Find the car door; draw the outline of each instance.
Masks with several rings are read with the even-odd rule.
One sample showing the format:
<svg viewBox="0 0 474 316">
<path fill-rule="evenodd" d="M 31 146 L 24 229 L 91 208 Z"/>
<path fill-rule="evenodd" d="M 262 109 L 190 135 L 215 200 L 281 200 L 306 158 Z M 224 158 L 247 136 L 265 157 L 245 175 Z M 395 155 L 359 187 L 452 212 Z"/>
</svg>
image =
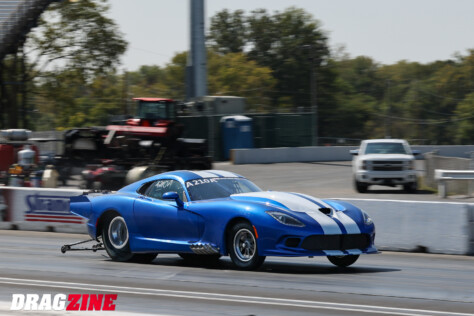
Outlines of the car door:
<svg viewBox="0 0 474 316">
<path fill-rule="evenodd" d="M 168 201 L 162 199 L 163 194 L 170 191 L 177 192 L 180 196 L 186 202 L 186 198 L 183 187 L 178 181 L 169 179 L 158 180 L 148 184 L 148 188 L 136 200 L 134 206 L 134 216 L 137 229 L 139 234 L 146 238 L 153 239 L 166 248 L 176 243 L 191 242 L 199 240 L 199 224 L 201 220 L 199 216 L 186 210 L 186 203 L 184 209 L 179 209 L 175 201 Z"/>
</svg>

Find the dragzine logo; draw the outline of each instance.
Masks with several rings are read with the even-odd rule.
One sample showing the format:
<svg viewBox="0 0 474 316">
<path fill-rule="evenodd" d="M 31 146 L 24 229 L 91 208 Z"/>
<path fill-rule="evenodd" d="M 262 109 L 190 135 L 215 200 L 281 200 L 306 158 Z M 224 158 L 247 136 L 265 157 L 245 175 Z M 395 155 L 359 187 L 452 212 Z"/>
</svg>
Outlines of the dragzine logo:
<svg viewBox="0 0 474 316">
<path fill-rule="evenodd" d="M 29 209 L 26 213 L 40 213 L 44 214 L 67 215 L 71 215 L 69 205 L 70 197 L 52 196 L 35 194 L 33 195 L 27 195 L 25 199 Z"/>
<path fill-rule="evenodd" d="M 54 294 L 44 294 L 40 295 L 36 294 L 12 294 L 12 302 L 10 310 L 19 311 L 19 310 L 32 311 L 110 311 L 114 311 L 116 307 L 115 302 L 117 299 L 118 294 Z"/>
</svg>

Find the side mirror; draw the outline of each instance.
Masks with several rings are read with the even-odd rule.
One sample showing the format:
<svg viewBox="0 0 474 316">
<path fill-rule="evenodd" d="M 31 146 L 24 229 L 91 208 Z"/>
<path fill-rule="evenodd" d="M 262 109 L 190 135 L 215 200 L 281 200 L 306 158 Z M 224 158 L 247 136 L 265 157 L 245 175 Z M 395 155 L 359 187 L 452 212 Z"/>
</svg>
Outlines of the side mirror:
<svg viewBox="0 0 474 316">
<path fill-rule="evenodd" d="M 354 156 L 357 156 L 359 154 L 359 150 L 357 149 L 353 150 L 350 150 L 350 154 Z"/>
<path fill-rule="evenodd" d="M 163 194 L 162 199 L 165 200 L 175 200 L 177 205 L 179 209 L 182 209 L 184 205 L 183 201 L 180 198 L 178 193 L 176 192 L 174 192 L 170 191 L 172 192 L 167 192 Z"/>
<path fill-rule="evenodd" d="M 412 150 L 412 154 L 415 156 L 420 155 L 421 154 L 420 150 Z"/>
</svg>

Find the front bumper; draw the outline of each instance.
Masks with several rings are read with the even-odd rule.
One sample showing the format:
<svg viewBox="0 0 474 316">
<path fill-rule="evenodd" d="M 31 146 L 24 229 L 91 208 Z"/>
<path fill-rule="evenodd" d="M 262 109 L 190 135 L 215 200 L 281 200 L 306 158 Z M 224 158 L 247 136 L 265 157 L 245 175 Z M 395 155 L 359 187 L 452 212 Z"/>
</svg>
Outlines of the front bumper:
<svg viewBox="0 0 474 316">
<path fill-rule="evenodd" d="M 369 184 L 390 185 L 405 184 L 415 182 L 417 178 L 415 170 L 408 170 L 406 171 L 389 172 L 385 171 L 358 171 L 355 175 L 356 181 Z"/>
<path fill-rule="evenodd" d="M 268 227 L 265 228 L 261 227 L 257 228 L 261 237 L 258 239 L 259 255 L 264 256 L 286 256 L 290 257 L 305 256 L 338 256 L 349 255 L 372 254 L 379 253 L 374 244 L 375 236 L 375 230 L 374 226 L 367 226 L 365 230 L 361 231 L 360 234 L 340 234 L 330 235 L 303 228 L 287 229 L 284 231 L 278 230 Z M 275 239 L 268 236 L 275 236 Z"/>
</svg>

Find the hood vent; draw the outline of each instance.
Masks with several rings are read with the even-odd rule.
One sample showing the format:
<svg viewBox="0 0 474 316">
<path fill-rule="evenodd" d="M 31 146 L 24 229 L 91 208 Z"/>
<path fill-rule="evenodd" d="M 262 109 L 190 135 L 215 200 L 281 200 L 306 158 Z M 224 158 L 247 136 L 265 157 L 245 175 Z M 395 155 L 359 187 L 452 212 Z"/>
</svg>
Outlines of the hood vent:
<svg viewBox="0 0 474 316">
<path fill-rule="evenodd" d="M 328 215 L 330 215 L 332 211 L 332 209 L 330 208 L 319 208 L 319 212 L 320 211 L 325 214 Z"/>
</svg>

